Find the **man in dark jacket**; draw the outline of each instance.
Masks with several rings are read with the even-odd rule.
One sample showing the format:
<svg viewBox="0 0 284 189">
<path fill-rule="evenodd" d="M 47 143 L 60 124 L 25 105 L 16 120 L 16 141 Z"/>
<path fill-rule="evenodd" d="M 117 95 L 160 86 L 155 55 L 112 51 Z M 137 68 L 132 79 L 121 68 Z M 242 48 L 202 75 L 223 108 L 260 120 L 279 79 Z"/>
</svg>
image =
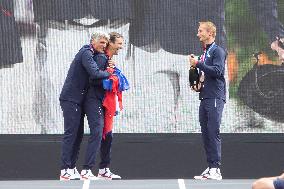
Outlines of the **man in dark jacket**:
<svg viewBox="0 0 284 189">
<path fill-rule="evenodd" d="M 213 23 L 208 21 L 209 22 L 200 22 L 197 35 L 204 48 L 204 52 L 202 56 L 201 55 L 198 61 L 192 53 L 189 58 L 189 62 L 191 66 L 199 68 L 202 74 L 200 89 L 193 88 L 193 90 L 200 91 L 199 98 L 201 100 L 199 110 L 199 118 L 204 146 L 207 158 L 208 168 L 199 176 L 193 177 L 196 179 L 212 179 L 221 180 L 222 177 L 220 169 L 221 161 L 221 149 L 220 128 L 222 113 L 226 97 L 226 85 L 224 76 L 225 68 L 226 52 L 220 47 L 215 44 L 216 27 Z"/>
<path fill-rule="evenodd" d="M 112 180 L 117 180 L 122 178 L 118 175 L 112 173 L 109 167 L 111 162 L 111 150 L 112 146 L 113 136 L 112 130 L 105 132 L 106 128 L 113 124 L 113 114 L 108 114 L 110 113 L 107 109 L 105 105 L 105 100 L 107 99 L 107 95 L 105 95 L 104 102 L 103 101 L 104 109 L 104 126 L 103 137 L 102 137 L 100 150 L 101 160 L 99 167 L 98 177 L 103 179 Z M 112 59 L 114 55 L 118 55 L 118 51 L 122 49 L 124 43 L 124 39 L 122 35 L 116 32 L 111 32 L 110 35 L 109 33 L 110 37 L 109 43 L 106 49 L 106 56 L 107 60 L 112 60 Z M 118 101 L 116 105 L 118 106 Z"/>
<path fill-rule="evenodd" d="M 98 145 L 101 143 L 101 149 L 100 147 L 101 157 L 100 169 L 98 177 L 106 179 L 120 179 L 120 176 L 113 174 L 108 167 L 110 163 L 111 148 L 112 142 L 112 132 L 107 133 L 104 139 L 102 139 L 102 133 L 104 125 L 105 115 L 105 109 L 103 106 L 103 99 L 104 101 L 106 91 L 103 87 L 103 79 L 92 79 L 90 82 L 90 88 L 88 91 L 84 105 L 84 111 L 87 115 L 91 136 L 89 140 Z M 111 57 L 119 51 L 123 45 L 123 39 L 121 35 L 113 31 L 110 35 L 110 41 L 106 49 L 105 54 L 100 54 L 95 57 L 95 59 L 98 63 L 99 69 L 103 71 L 107 70 L 111 73 L 113 72 L 113 68 L 109 67 L 109 65 L 113 65 L 114 63 Z M 88 179 L 90 176 L 93 177 L 92 169 L 95 164 L 97 149 L 92 146 L 88 145 L 87 149 L 87 153 L 90 157 L 86 156 L 86 160 L 81 173 L 81 179 Z M 97 130 L 101 131 L 100 135 L 96 136 Z"/>
<path fill-rule="evenodd" d="M 83 46 L 76 55 L 70 67 L 63 87 L 59 98 L 64 118 L 64 137 L 62 143 L 62 153 L 61 158 L 62 162 L 60 180 L 66 180 L 79 179 L 80 176 L 75 166 L 78 157 L 80 146 L 82 140 L 84 128 L 84 115 L 85 115 L 83 107 L 86 94 L 89 87 L 89 78 L 96 79 L 107 78 L 111 75 L 108 72 L 99 70 L 98 64 L 100 63 L 95 61 L 95 57 L 99 54 L 104 52 L 109 39 L 109 35 L 102 32 L 96 32 L 92 34 L 90 44 Z M 93 143 L 89 140 L 89 146 L 95 150 L 98 148 L 99 144 Z M 101 131 L 97 130 L 92 134 L 99 136 Z M 88 153 L 91 153 L 87 151 L 86 157 L 90 157 Z M 95 179 L 95 177 L 91 177 L 88 179 Z"/>
</svg>

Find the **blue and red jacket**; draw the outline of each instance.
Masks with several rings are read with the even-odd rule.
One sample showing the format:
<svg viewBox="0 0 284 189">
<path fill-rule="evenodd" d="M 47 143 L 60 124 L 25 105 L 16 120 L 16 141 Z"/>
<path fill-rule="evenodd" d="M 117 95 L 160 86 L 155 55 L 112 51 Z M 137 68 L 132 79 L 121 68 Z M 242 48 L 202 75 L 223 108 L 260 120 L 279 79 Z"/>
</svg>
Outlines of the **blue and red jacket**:
<svg viewBox="0 0 284 189">
<path fill-rule="evenodd" d="M 113 118 L 116 114 L 117 116 L 118 111 L 123 109 L 122 100 L 122 92 L 129 89 L 129 82 L 119 69 L 115 67 L 112 74 L 108 79 L 104 79 L 103 82 L 103 87 L 106 91 L 105 96 L 103 101 L 103 105 L 105 109 L 105 117 L 104 122 L 103 137 L 104 139 L 108 132 L 112 131 L 113 127 Z"/>
</svg>

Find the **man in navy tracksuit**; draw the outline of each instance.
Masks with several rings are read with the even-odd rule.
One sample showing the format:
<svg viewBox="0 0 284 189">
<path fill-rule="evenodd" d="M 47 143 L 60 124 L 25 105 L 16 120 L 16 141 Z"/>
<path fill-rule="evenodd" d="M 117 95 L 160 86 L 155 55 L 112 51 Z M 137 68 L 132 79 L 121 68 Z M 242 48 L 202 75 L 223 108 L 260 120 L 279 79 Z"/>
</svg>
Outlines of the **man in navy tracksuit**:
<svg viewBox="0 0 284 189">
<path fill-rule="evenodd" d="M 103 105 L 103 99 L 104 101 L 106 91 L 103 87 L 103 83 L 102 79 L 90 79 L 90 87 L 88 91 L 84 105 L 84 110 L 88 116 L 88 122 L 90 127 L 91 135 L 92 137 L 93 130 L 98 129 L 103 130 L 105 117 L 105 113 Z M 95 137 L 90 140 L 96 140 L 96 143 L 101 143 L 100 151 L 101 161 L 99 168 L 100 168 L 99 172 L 98 177 L 105 179 L 121 179 L 121 177 L 115 174 L 110 171 L 109 166 L 111 159 L 111 151 L 112 141 L 113 135 L 111 130 L 110 132 L 106 134 L 105 138 L 102 138 L 102 132 L 99 137 Z M 109 43 L 106 49 L 105 54 L 100 54 L 95 57 L 95 59 L 100 70 L 107 70 L 112 73 L 113 69 L 109 67 L 109 64 L 114 64 L 114 61 L 112 60 L 112 56 L 117 54 L 119 50 L 123 48 L 123 36 L 115 32 L 110 32 L 110 38 Z M 83 167 L 81 174 L 81 178 L 84 179 L 89 175 L 93 175 L 91 171 L 95 164 L 95 158 L 97 150 L 88 146 L 87 151 L 91 152 L 87 154 L 94 157 L 92 158 L 85 157 L 91 161 L 86 161 Z"/>
<path fill-rule="evenodd" d="M 95 165 L 97 151 L 100 149 L 105 148 L 104 143 L 100 141 L 102 141 L 102 133 L 104 125 L 104 118 L 105 116 L 104 111 L 103 102 L 105 95 L 105 90 L 103 87 L 103 79 L 96 79 L 90 78 L 90 87 L 87 93 L 86 98 L 84 104 L 84 110 L 87 115 L 87 117 L 90 129 L 91 136 L 89 140 L 96 145 L 95 149 L 92 145 L 88 145 L 87 149 L 87 153 L 81 174 L 81 179 L 84 180 L 93 177 L 95 177 L 92 172 L 92 169 Z M 108 58 L 108 56 L 105 53 L 99 54 L 95 57 L 99 70 L 107 70 L 111 73 L 113 72 L 113 68 L 109 67 L 110 64 L 114 64 L 114 61 Z M 107 145 L 111 145 L 111 141 L 108 140 Z M 104 157 L 102 153 L 101 154 L 101 158 Z"/>
<path fill-rule="evenodd" d="M 92 169 L 95 165 L 96 155 L 101 145 L 103 126 L 104 128 L 104 111 L 102 103 L 103 99 L 104 99 L 105 91 L 102 85 L 102 79 L 100 78 L 95 79 L 90 77 L 90 84 L 89 89 L 86 95 L 86 98 L 84 102 L 84 112 L 86 113 L 90 131 L 89 145 L 87 147 L 85 159 L 85 162 L 83 166 L 83 170 L 81 172 L 81 180 L 94 180 L 90 178 L 96 178 L 92 172 Z M 103 71 L 107 70 L 108 64 L 108 60 L 105 54 L 102 53 L 95 56 L 94 59 L 97 63 L 98 68 Z"/>
<path fill-rule="evenodd" d="M 207 158 L 208 168 L 199 176 L 193 177 L 196 179 L 212 179 L 221 180 L 222 177 L 220 169 L 221 161 L 221 150 L 220 127 L 223 108 L 226 100 L 226 85 L 224 76 L 225 72 L 225 67 L 226 53 L 224 49 L 215 44 L 216 26 L 211 22 L 200 22 L 197 35 L 204 48 L 204 54 L 197 60 L 193 54 L 190 55 L 189 60 L 191 66 L 199 68 L 201 75 L 200 80 L 201 84 L 199 86 L 193 87 L 193 90 L 200 91 L 199 97 L 201 101 L 199 109 L 199 118 L 204 146 Z"/>
<path fill-rule="evenodd" d="M 75 166 L 78 157 L 80 146 L 82 140 L 84 128 L 84 116 L 85 114 L 83 106 L 89 85 L 89 78 L 96 79 L 102 79 L 107 78 L 111 75 L 106 71 L 100 71 L 95 58 L 99 54 L 104 52 L 109 39 L 109 35 L 102 32 L 94 32 L 91 38 L 91 44 L 83 46 L 76 55 L 70 66 L 66 79 L 59 98 L 64 118 L 64 135 L 62 143 L 62 153 L 61 158 L 62 162 L 61 169 L 60 180 L 66 180 L 79 179 L 80 176 Z M 88 165 L 92 161 L 94 153 L 99 147 L 101 139 L 102 128 L 91 129 L 91 135 L 88 146 L 88 149 L 92 149 L 92 151 L 86 151 L 86 164 Z M 88 179 L 94 179 L 91 174 Z M 90 116 L 86 112 L 88 119 Z M 91 140 L 95 138 L 97 140 Z"/>
<path fill-rule="evenodd" d="M 110 121 L 112 126 L 113 122 L 113 118 L 109 117 L 109 112 L 105 106 L 105 100 L 104 102 L 104 110 L 106 111 L 104 115 L 105 115 L 104 120 L 105 120 L 104 124 L 104 128 L 103 134 L 106 136 L 103 136 L 100 149 L 101 161 L 99 165 L 99 168 L 98 177 L 102 179 L 113 180 L 117 180 L 122 178 L 120 176 L 115 174 L 111 171 L 109 167 L 111 162 L 111 150 L 112 146 L 113 136 L 112 130 L 108 130 L 109 125 L 110 127 Z M 123 49 L 124 40 L 123 36 L 120 34 L 116 32 L 111 32 L 110 34 L 109 32 L 110 38 L 109 43 L 106 49 L 106 57 L 108 61 L 108 62 L 113 61 L 112 59 L 114 55 L 118 55 L 119 50 Z M 104 133 L 104 132 L 105 130 L 109 131 Z M 105 96 L 104 101 L 107 97 Z M 122 83 L 122 80 L 119 81 Z M 116 72 L 113 73 L 117 74 Z"/>
</svg>

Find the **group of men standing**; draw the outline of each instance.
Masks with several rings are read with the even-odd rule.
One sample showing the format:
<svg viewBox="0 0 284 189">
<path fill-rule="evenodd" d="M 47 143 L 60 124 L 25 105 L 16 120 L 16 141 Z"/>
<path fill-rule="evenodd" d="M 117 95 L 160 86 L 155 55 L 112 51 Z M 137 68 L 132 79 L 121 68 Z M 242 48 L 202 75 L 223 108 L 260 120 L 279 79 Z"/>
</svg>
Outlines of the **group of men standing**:
<svg viewBox="0 0 284 189">
<path fill-rule="evenodd" d="M 62 143 L 62 151 L 61 158 L 62 162 L 61 167 L 60 180 L 73 180 L 77 179 L 86 180 L 95 180 L 99 178 L 110 179 L 121 179 L 121 177 L 112 173 L 109 168 L 112 142 L 113 135 L 111 130 L 102 137 L 104 127 L 105 117 L 103 102 L 106 91 L 103 86 L 103 80 L 108 78 L 113 74 L 115 67 L 115 63 L 112 58 L 113 55 L 117 55 L 118 51 L 123 48 L 123 36 L 115 32 L 109 34 L 99 31 L 92 33 L 90 44 L 83 46 L 76 55 L 70 66 L 68 73 L 59 98 L 61 108 L 63 112 L 64 122 L 64 135 Z M 83 168 L 80 175 L 75 165 L 78 158 L 79 152 L 84 132 L 84 118 L 86 114 L 90 131 L 90 135 L 84 161 Z M 97 151 L 100 149 L 101 162 L 99 168 L 99 172 L 97 176 L 92 173 L 92 169 L 95 164 Z"/>
<path fill-rule="evenodd" d="M 90 44 L 82 47 L 76 55 L 69 69 L 60 97 L 60 104 L 63 112 L 64 120 L 64 136 L 62 144 L 62 164 L 60 178 L 62 180 L 83 179 L 94 180 L 98 178 L 91 172 L 94 166 L 97 151 L 100 147 L 101 159 L 98 177 L 113 179 L 120 179 L 121 177 L 112 173 L 109 169 L 110 157 L 110 151 L 112 139 L 112 133 L 111 131 L 102 136 L 103 127 L 105 126 L 105 109 L 103 105 L 103 101 L 105 97 L 105 90 L 102 84 L 102 80 L 111 77 L 115 63 L 111 58 L 114 55 L 123 47 L 123 37 L 119 34 L 114 32 L 109 35 L 101 32 L 97 32 L 92 35 Z M 226 96 L 225 81 L 224 75 L 225 71 L 226 52 L 215 43 L 216 27 L 212 22 L 200 22 L 197 35 L 204 49 L 204 54 L 197 59 L 191 54 L 189 60 L 189 66 L 198 68 L 200 73 L 200 83 L 192 88 L 195 92 L 200 92 L 200 100 L 199 117 L 203 141 L 208 163 L 208 167 L 200 176 L 196 176 L 195 179 L 222 179 L 220 168 L 221 162 L 221 151 L 220 128 L 221 118 Z M 85 157 L 85 162 L 80 175 L 76 168 L 76 164 L 83 135 L 84 119 L 85 114 L 87 117 L 90 130 L 90 136 Z"/>
<path fill-rule="evenodd" d="M 120 34 L 113 32 L 109 34 L 101 32 L 95 32 L 91 38 L 90 44 L 82 47 L 76 55 L 69 69 L 60 97 L 60 104 L 63 112 L 64 120 L 64 136 L 62 144 L 62 165 L 61 169 L 60 180 L 70 180 L 74 179 L 91 180 L 95 180 L 99 178 L 114 179 L 121 179 L 121 177 L 112 173 L 109 168 L 110 160 L 110 152 L 112 140 L 112 130 L 103 134 L 103 130 L 106 121 L 105 110 L 103 103 L 105 96 L 105 90 L 103 86 L 103 79 L 109 78 L 114 71 L 115 63 L 111 58 L 123 47 L 123 38 Z M 208 166 L 201 175 L 195 176 L 194 179 L 206 180 L 207 179 L 222 180 L 222 176 L 220 168 L 221 164 L 221 148 L 220 127 L 224 105 L 226 101 L 225 65 L 227 53 L 224 49 L 215 43 L 216 31 L 216 27 L 214 23 L 208 21 L 204 22 L 199 22 L 199 27 L 197 32 L 197 36 L 202 45 L 204 52 L 200 57 L 190 53 L 188 63 L 191 68 L 198 68 L 199 75 L 196 84 L 191 87 L 193 91 L 199 92 L 199 98 L 200 102 L 199 111 L 199 120 L 201 128 L 202 138 L 207 160 Z M 80 175 L 77 170 L 76 164 L 83 135 L 84 119 L 85 114 L 87 117 L 90 130 L 90 136 L 86 153 L 85 161 Z M 96 153 L 100 147 L 101 161 L 98 176 L 93 175 L 92 170 L 95 164 Z M 278 180 L 274 188 L 279 189 L 283 186 L 283 180 Z M 257 188 L 257 182 L 253 187 Z"/>
</svg>

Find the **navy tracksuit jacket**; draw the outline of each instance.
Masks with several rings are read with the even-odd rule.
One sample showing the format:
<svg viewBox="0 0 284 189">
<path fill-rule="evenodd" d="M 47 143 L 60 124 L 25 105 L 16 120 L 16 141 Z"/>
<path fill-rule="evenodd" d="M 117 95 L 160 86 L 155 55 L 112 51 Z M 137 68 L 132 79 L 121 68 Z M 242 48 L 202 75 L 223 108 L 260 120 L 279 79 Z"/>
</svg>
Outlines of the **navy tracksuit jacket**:
<svg viewBox="0 0 284 189">
<path fill-rule="evenodd" d="M 225 72 L 225 68 L 226 52 L 220 47 L 214 43 L 206 46 L 206 51 L 205 58 L 204 62 L 200 61 L 198 62 L 197 67 L 200 70 L 204 72 L 205 78 L 202 88 L 199 95 L 199 99 L 201 100 L 199 110 L 199 118 L 201 129 L 203 142 L 207 158 L 208 167 L 213 168 L 221 166 L 221 149 L 220 128 L 221 120 L 224 104 L 226 100 L 226 85 L 224 76 Z"/>
</svg>

